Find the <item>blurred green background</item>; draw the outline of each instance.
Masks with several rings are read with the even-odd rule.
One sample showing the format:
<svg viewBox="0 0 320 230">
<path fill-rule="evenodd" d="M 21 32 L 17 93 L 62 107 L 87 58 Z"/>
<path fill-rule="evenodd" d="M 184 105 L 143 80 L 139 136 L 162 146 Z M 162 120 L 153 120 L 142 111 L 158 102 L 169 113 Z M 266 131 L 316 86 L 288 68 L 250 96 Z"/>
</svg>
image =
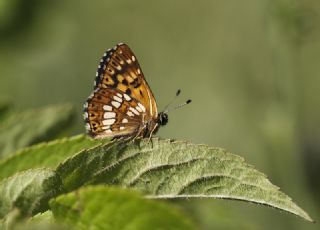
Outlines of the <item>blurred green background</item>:
<svg viewBox="0 0 320 230">
<path fill-rule="evenodd" d="M 181 102 L 188 98 L 192 99 L 193 103 L 182 109 L 170 113 L 168 125 L 160 130 L 158 135 L 165 138 L 178 138 L 225 148 L 242 156 L 259 170 L 267 174 L 270 180 L 290 196 L 315 219 L 319 222 L 320 202 L 320 105 L 319 100 L 320 92 L 320 0 L 227 0 L 204 0 L 200 1 L 182 0 L 147 1 L 55 0 L 0 0 L 0 100 L 9 100 L 18 111 L 50 104 L 73 103 L 78 115 L 73 130 L 68 135 L 85 132 L 82 117 L 82 104 L 91 92 L 98 62 L 105 50 L 120 42 L 126 42 L 135 53 L 158 102 L 159 109 L 163 108 L 178 88 L 182 88 Z M 201 229 L 319 229 L 319 224 L 311 224 L 293 216 L 268 208 L 240 202 L 213 200 L 182 201 L 182 204 Z"/>
</svg>

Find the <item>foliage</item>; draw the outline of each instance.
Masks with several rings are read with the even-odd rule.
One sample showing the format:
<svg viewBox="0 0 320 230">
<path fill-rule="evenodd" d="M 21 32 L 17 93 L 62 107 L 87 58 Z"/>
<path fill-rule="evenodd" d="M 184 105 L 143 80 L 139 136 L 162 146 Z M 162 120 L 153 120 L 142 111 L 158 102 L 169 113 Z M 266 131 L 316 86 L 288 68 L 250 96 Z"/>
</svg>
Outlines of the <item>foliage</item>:
<svg viewBox="0 0 320 230">
<path fill-rule="evenodd" d="M 0 159 L 8 155 L 18 149 L 26 146 L 58 136 L 61 131 L 63 131 L 63 127 L 70 122 L 73 114 L 72 110 L 72 106 L 68 105 L 59 105 L 57 106 L 51 106 L 38 109 L 35 109 L 18 113 L 15 113 L 2 122 L 0 126 Z"/>
<path fill-rule="evenodd" d="M 93 140 L 83 135 L 79 135 L 71 138 L 64 138 L 27 147 L 3 158 L 0 162 L 0 216 L 3 226 L 20 229 L 43 226 L 49 226 L 54 229 L 64 229 L 63 225 L 71 226 L 75 229 L 88 229 L 90 225 L 95 229 L 151 229 L 188 229 L 195 229 L 195 224 L 184 214 L 178 208 L 167 202 L 154 201 L 149 199 L 217 198 L 246 201 L 269 206 L 297 215 L 309 221 L 313 220 L 287 196 L 275 186 L 262 174 L 249 165 L 240 157 L 232 154 L 223 149 L 210 147 L 206 145 L 198 145 L 187 142 L 155 138 L 132 141 Z M 48 112 L 38 113 L 46 108 L 27 112 L 22 115 L 37 112 L 37 121 L 41 122 L 48 117 Z M 33 132 L 25 132 L 27 143 L 32 143 L 40 137 Z M 38 133 L 46 133 L 49 125 L 41 125 Z M 15 124 L 19 127 L 29 123 L 25 117 L 22 124 Z M 21 220 L 27 221 L 27 226 L 21 226 Z M 58 119 L 48 123 L 59 125 Z M 29 115 L 30 123 L 34 122 L 34 116 Z M 64 108 L 58 106 L 50 108 Z"/>
<path fill-rule="evenodd" d="M 195 102 L 189 108 L 173 111 L 170 115 L 169 125 L 160 129 L 158 135 L 162 137 L 191 140 L 195 143 L 205 143 L 210 146 L 221 146 L 242 156 L 256 168 L 265 173 L 273 183 L 278 185 L 315 218 L 320 209 L 320 182 L 319 178 L 320 158 L 320 128 L 319 83 L 320 29 L 319 25 L 320 1 L 315 0 L 243 1 L 192 1 L 188 0 L 166 1 L 75 1 L 2 0 L 0 4 L 0 122 L 7 120 L 11 115 L 21 113 L 24 109 L 59 103 L 72 103 L 76 112 L 74 125 L 71 130 L 68 122 L 55 127 L 62 129 L 53 136 L 49 135 L 20 147 L 12 146 L 0 161 L 1 181 L 30 170 L 46 168 L 55 172 L 58 166 L 77 158 L 76 154 L 101 144 L 83 136 L 59 139 L 51 142 L 54 138 L 67 137 L 84 131 L 80 114 L 83 102 L 90 93 L 97 65 L 103 52 L 119 42 L 126 42 L 133 48 L 161 109 L 171 98 L 171 94 L 179 87 Z M 174 203 L 183 208 L 200 229 L 255 229 L 264 230 L 271 229 L 314 230 L 319 229 L 319 223 L 312 224 L 268 208 L 245 202 L 231 202 L 220 199 L 182 199 L 170 199 L 169 204 Z M 61 229 L 51 215 L 53 211 L 49 210 L 26 219 L 30 226 L 22 224 L 21 229 Z M 8 226 L 21 221 L 19 209 L 13 209 L 2 221 Z M 14 141 L 24 140 L 31 128 L 37 129 L 38 123 L 21 131 Z M 14 126 L 2 130 L 0 153 L 5 142 L 1 142 Z M 73 179 L 67 176 L 66 184 L 72 185 Z M 95 178 L 83 184 L 101 182 Z M 36 221 L 52 219 L 41 224 Z M 43 141 L 40 145 L 24 148 Z M 81 170 L 88 163 L 82 162 Z M 66 145 L 54 144 L 65 141 Z"/>
<path fill-rule="evenodd" d="M 96 229 L 160 229 L 196 229 L 193 225 L 176 207 L 170 206 L 162 202 L 157 202 L 145 199 L 138 194 L 131 191 L 116 188 L 101 186 L 94 186 L 92 187 L 85 187 L 75 192 L 70 193 L 51 200 L 50 205 L 55 218 L 59 221 L 66 222 L 77 229 L 87 229 L 91 228 Z"/>
</svg>

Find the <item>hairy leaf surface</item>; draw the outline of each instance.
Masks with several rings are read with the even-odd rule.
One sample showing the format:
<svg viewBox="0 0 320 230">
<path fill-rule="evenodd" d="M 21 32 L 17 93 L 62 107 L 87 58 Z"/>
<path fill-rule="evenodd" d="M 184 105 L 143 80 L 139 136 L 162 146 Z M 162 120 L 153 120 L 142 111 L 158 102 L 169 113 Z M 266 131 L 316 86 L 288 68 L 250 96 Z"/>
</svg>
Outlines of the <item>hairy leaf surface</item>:
<svg viewBox="0 0 320 230">
<path fill-rule="evenodd" d="M 69 157 L 77 153 L 83 149 L 91 148 L 100 144 L 101 143 L 83 135 L 79 135 L 69 138 L 65 138 L 53 141 L 47 143 L 43 143 L 26 148 L 4 159 L 0 160 L 0 180 L 7 177 L 11 176 L 15 173 L 25 170 L 33 168 L 45 167 L 55 169 L 58 164 L 62 162 Z"/>
<path fill-rule="evenodd" d="M 59 176 L 53 171 L 48 169 L 36 169 L 34 170 L 29 170 L 19 173 L 0 182 L 0 218 L 2 218 L 7 214 L 12 211 L 16 209 L 19 213 L 20 216 L 27 216 L 32 215 L 38 212 L 46 210 L 48 207 L 48 200 L 56 196 L 62 192 L 62 183 Z"/>
<path fill-rule="evenodd" d="M 311 218 L 288 197 L 269 181 L 266 176 L 249 165 L 240 157 L 232 154 L 221 148 L 214 148 L 204 145 L 197 145 L 181 141 L 162 140 L 155 138 L 150 141 L 144 140 L 133 143 L 121 142 L 113 142 L 81 152 L 60 165 L 57 169 L 63 180 L 64 188 L 69 191 L 79 187 L 84 184 L 101 184 L 117 185 L 128 188 L 133 188 L 145 194 L 151 198 L 218 198 L 246 201 L 269 206 L 289 212 L 312 222 Z"/>
</svg>

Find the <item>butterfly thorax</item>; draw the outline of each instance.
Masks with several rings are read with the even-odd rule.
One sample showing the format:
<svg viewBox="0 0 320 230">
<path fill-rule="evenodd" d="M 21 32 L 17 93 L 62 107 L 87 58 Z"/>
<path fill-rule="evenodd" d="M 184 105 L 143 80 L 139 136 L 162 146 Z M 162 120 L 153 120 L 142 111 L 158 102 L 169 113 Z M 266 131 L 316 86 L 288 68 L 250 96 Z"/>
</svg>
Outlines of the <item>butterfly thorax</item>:
<svg viewBox="0 0 320 230">
<path fill-rule="evenodd" d="M 166 113 L 162 112 L 160 113 L 159 113 L 156 119 L 150 119 L 143 122 L 142 121 L 142 126 L 140 127 L 140 131 L 137 132 L 139 137 L 144 137 L 144 138 L 152 136 L 154 134 L 156 134 L 160 126 L 163 126 L 167 124 L 168 120 L 168 116 Z"/>
</svg>

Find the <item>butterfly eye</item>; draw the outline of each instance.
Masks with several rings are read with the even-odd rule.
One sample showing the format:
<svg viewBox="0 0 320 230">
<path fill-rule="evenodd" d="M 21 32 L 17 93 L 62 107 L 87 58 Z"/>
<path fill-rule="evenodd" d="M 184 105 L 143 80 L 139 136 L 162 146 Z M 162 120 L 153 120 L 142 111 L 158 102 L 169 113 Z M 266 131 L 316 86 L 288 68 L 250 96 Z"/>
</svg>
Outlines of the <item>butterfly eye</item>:
<svg viewBox="0 0 320 230">
<path fill-rule="evenodd" d="M 160 112 L 158 117 L 159 117 L 157 122 L 161 125 L 163 126 L 167 124 L 168 122 L 168 115 L 166 113 L 162 112 Z"/>
</svg>

